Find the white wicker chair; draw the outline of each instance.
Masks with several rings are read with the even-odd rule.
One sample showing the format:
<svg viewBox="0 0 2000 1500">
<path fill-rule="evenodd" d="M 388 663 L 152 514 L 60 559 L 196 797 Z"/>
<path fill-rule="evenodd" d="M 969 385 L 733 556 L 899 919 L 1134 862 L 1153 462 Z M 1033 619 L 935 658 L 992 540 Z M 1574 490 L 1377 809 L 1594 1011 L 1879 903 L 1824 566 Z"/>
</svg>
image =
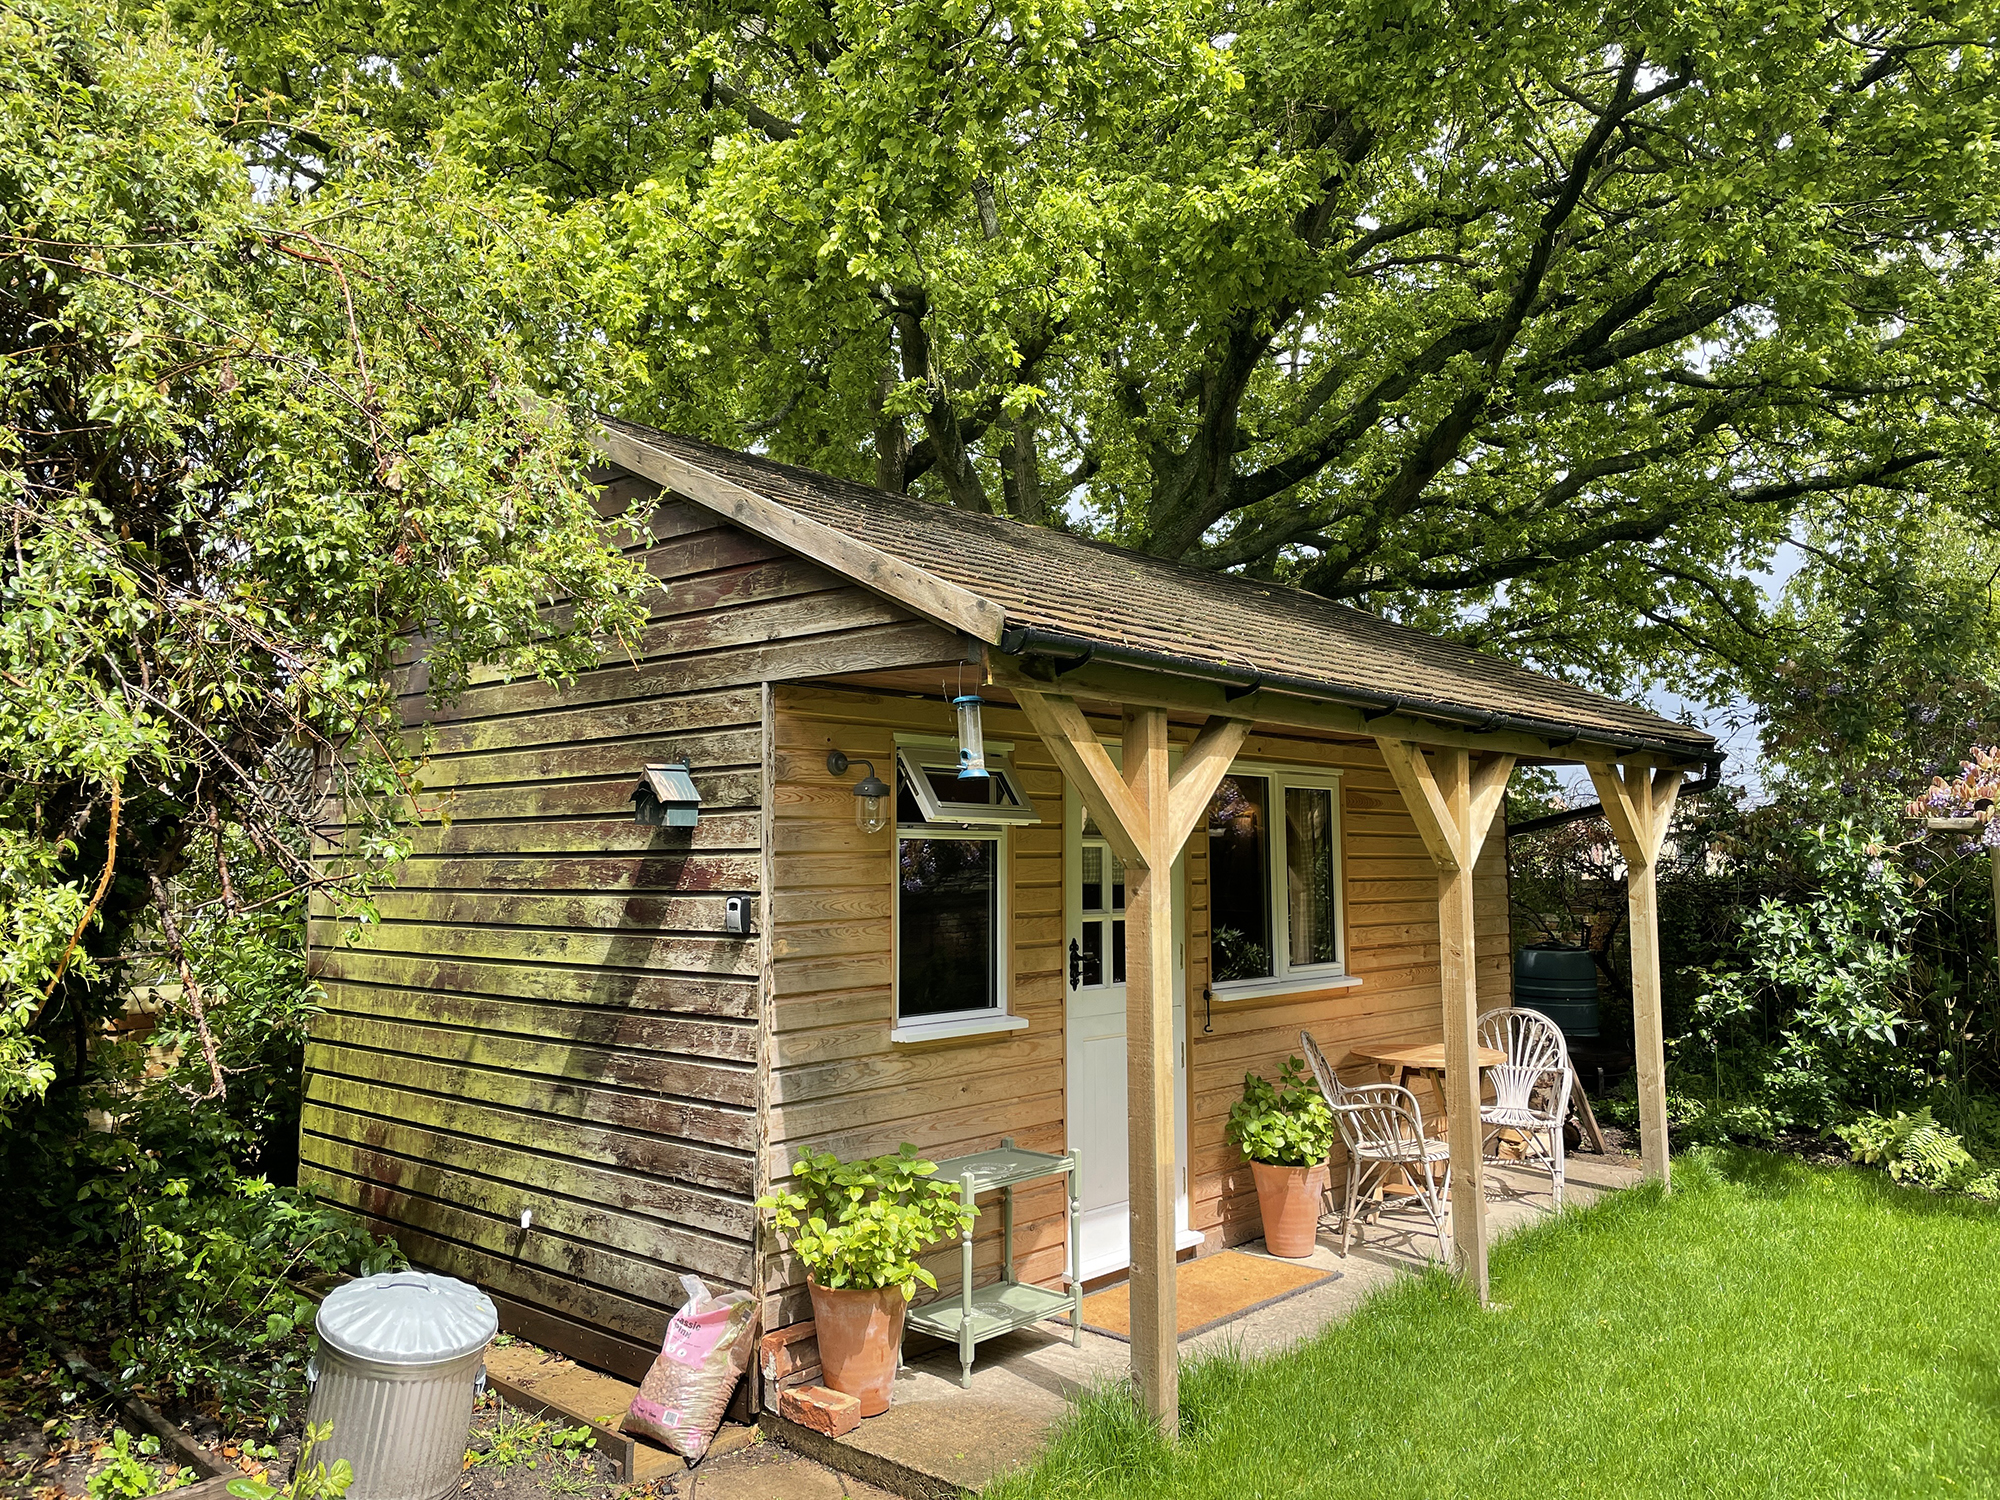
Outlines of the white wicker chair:
<svg viewBox="0 0 2000 1500">
<path fill-rule="evenodd" d="M 1439 1243 L 1440 1258 L 1448 1262 L 1451 1256 L 1444 1226 L 1449 1212 L 1449 1143 L 1425 1135 L 1420 1107 L 1410 1090 L 1394 1084 L 1343 1086 L 1309 1032 L 1301 1031 L 1301 1044 L 1321 1089 L 1336 1119 L 1349 1157 L 1341 1213 L 1341 1255 L 1346 1256 L 1359 1205 L 1391 1172 L 1400 1172 L 1409 1186 L 1403 1193 L 1428 1216 Z"/>
<path fill-rule="evenodd" d="M 1507 1061 L 1485 1070 L 1493 1082 L 1495 1099 L 1479 1110 L 1484 1143 L 1489 1146 L 1499 1131 L 1508 1128 L 1520 1134 L 1526 1144 L 1529 1163 L 1545 1168 L 1551 1174 L 1553 1207 L 1561 1208 L 1565 1177 L 1564 1129 L 1574 1077 L 1562 1032 L 1556 1024 L 1536 1010 L 1503 1008 L 1487 1011 L 1478 1018 L 1477 1029 L 1481 1045 L 1506 1053 Z"/>
</svg>

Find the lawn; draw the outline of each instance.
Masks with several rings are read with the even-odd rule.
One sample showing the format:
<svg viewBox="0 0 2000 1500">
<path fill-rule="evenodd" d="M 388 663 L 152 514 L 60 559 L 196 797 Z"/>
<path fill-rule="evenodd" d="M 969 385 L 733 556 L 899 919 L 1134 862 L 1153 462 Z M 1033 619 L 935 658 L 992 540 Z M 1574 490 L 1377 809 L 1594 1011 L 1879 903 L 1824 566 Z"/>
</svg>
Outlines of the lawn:
<svg viewBox="0 0 2000 1500">
<path fill-rule="evenodd" d="M 1493 1259 L 1494 1309 L 1482 1311 L 1440 1275 L 1410 1280 L 1370 1301 L 1354 1317 L 1284 1355 L 1264 1361 L 1210 1360 L 1183 1367 L 1183 1440 L 1171 1451 L 1145 1434 L 1123 1391 L 1099 1392 L 1081 1404 L 1037 1469 L 986 1492 L 989 1500 L 1047 1500 L 1057 1496 L 1338 1497 L 1803 1496 L 2000 1495 L 2000 1211 L 1965 1200 L 1899 1189 L 1876 1171 L 1808 1166 L 1789 1158 L 1733 1151 L 1680 1158 L 1671 1197 L 1645 1187 L 1555 1219 L 1500 1246 Z"/>
</svg>

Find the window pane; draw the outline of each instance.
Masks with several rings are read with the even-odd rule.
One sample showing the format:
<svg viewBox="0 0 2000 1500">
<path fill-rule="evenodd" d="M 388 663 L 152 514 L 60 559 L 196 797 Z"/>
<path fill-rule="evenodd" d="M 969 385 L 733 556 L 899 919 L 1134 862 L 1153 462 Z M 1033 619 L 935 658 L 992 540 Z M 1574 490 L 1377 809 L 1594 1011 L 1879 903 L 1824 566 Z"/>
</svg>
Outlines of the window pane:
<svg viewBox="0 0 2000 1500">
<path fill-rule="evenodd" d="M 1082 927 L 1081 940 L 1081 985 L 1085 987 L 1098 987 L 1104 984 L 1104 925 L 1101 920 L 1085 922 Z"/>
<path fill-rule="evenodd" d="M 1113 921 L 1112 984 L 1117 985 L 1126 983 L 1126 922 L 1122 920 Z"/>
<path fill-rule="evenodd" d="M 1126 869 L 1122 859 L 1112 857 L 1112 891 L 1111 908 L 1116 911 L 1124 911 L 1126 904 Z"/>
<path fill-rule="evenodd" d="M 1102 847 L 1085 844 L 1081 850 L 1081 909 L 1088 912 L 1104 910 L 1104 864 L 1106 852 Z"/>
<path fill-rule="evenodd" d="M 996 962 L 998 844 L 989 840 L 911 838 L 900 841 L 897 1001 L 899 1017 L 908 1018 L 995 1007 L 997 1003 Z"/>
<path fill-rule="evenodd" d="M 1269 890 L 1268 780 L 1262 776 L 1224 776 L 1209 807 L 1208 818 L 1214 980 L 1219 982 L 1271 976 L 1271 912 Z"/>
<path fill-rule="evenodd" d="M 925 767 L 926 778 L 940 803 L 991 805 L 996 801 L 992 791 L 1000 779 L 994 776 L 960 779 L 954 770 Z"/>
<path fill-rule="evenodd" d="M 899 764 L 894 780 L 897 788 L 896 807 L 896 817 L 899 824 L 921 824 L 927 820 L 909 784 L 908 777 Z"/>
<path fill-rule="evenodd" d="M 1286 792 L 1286 857 L 1288 890 L 1289 962 L 1294 967 L 1335 962 L 1338 958 L 1334 915 L 1333 864 L 1333 792 L 1323 788 L 1287 787 Z"/>
</svg>

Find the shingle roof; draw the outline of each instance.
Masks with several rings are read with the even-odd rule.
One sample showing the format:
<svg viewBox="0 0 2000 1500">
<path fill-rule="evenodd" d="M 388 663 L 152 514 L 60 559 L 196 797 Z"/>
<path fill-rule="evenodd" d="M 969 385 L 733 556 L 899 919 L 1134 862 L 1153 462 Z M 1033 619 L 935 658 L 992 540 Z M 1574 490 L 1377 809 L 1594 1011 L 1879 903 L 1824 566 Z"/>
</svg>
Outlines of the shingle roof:
<svg viewBox="0 0 2000 1500">
<path fill-rule="evenodd" d="M 1333 699 L 1370 698 L 1447 706 L 1471 717 L 1495 714 L 1623 740 L 1649 741 L 1697 756 L 1713 756 L 1715 741 L 1704 732 L 1492 656 L 1291 587 L 1198 569 L 1058 531 L 918 499 L 606 418 L 604 425 L 989 601 L 1003 612 L 1009 627 L 1069 637 L 1124 651 L 1192 660 L 1221 671 L 1322 686 Z"/>
</svg>

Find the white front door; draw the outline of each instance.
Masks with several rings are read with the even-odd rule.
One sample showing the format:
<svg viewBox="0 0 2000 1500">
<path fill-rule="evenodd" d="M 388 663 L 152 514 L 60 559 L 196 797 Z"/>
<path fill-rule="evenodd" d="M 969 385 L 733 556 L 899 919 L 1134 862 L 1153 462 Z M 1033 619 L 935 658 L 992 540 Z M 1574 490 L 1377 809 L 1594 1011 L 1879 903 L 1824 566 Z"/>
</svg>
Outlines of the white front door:
<svg viewBox="0 0 2000 1500">
<path fill-rule="evenodd" d="M 1081 1153 L 1082 1271 L 1086 1280 L 1128 1267 L 1130 1258 L 1125 965 L 1125 869 L 1087 820 L 1076 798 L 1066 798 L 1065 861 L 1066 1094 L 1068 1147 Z M 1179 860 L 1172 869 L 1175 970 L 1173 981 L 1178 1245 L 1183 1248 L 1200 1240 L 1189 1228 L 1185 1093 L 1186 1037 L 1183 871 Z"/>
</svg>

